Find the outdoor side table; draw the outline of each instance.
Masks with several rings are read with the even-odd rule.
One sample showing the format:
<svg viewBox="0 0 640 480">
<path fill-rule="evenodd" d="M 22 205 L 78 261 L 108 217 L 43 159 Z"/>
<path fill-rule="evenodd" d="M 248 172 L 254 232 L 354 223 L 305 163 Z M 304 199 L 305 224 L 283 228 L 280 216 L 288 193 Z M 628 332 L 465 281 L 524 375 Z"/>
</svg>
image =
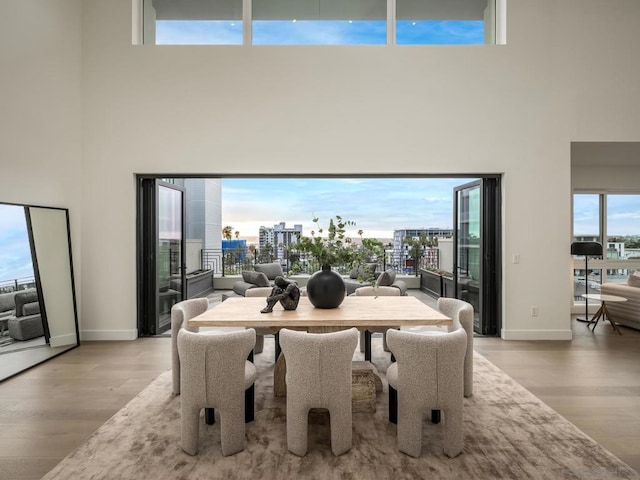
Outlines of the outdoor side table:
<svg viewBox="0 0 640 480">
<path fill-rule="evenodd" d="M 613 329 L 621 335 L 623 334 L 616 324 L 611 318 L 606 306 L 606 302 L 623 302 L 627 301 L 627 298 L 615 295 L 601 294 L 582 294 L 581 296 L 586 299 L 600 301 L 601 305 L 597 312 L 594 315 L 587 325 L 588 329 L 593 323 L 592 331 L 594 331 L 600 319 L 609 321 Z"/>
</svg>

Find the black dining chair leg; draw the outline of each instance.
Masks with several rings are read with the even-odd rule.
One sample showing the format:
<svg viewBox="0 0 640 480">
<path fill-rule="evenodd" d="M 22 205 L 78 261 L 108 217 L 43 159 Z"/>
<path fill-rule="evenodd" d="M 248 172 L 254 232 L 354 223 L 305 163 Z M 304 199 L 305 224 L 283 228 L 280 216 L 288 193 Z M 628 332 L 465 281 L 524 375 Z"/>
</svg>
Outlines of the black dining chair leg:
<svg viewBox="0 0 640 480">
<path fill-rule="evenodd" d="M 279 333 L 275 333 L 274 337 L 275 345 L 275 361 L 276 363 L 278 359 L 281 352 L 281 349 L 279 339 Z"/>
<path fill-rule="evenodd" d="M 389 419 L 390 423 L 397 424 L 397 392 L 394 388 L 389 385 Z"/>
<path fill-rule="evenodd" d="M 205 408 L 205 421 L 207 425 L 213 425 L 215 422 L 215 409 L 213 408 Z"/>
<path fill-rule="evenodd" d="M 245 423 L 248 423 L 254 421 L 255 415 L 254 416 L 255 408 L 255 383 L 245 390 Z"/>
<path fill-rule="evenodd" d="M 431 422 L 435 424 L 436 424 L 440 423 L 441 419 L 441 410 L 432 410 L 431 413 Z"/>
</svg>

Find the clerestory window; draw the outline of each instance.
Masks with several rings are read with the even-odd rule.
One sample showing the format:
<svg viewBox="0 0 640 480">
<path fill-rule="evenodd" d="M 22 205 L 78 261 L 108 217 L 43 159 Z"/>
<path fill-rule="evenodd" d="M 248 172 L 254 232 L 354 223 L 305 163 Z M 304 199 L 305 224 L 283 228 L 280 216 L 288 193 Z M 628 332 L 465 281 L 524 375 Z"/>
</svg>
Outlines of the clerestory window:
<svg viewBox="0 0 640 480">
<path fill-rule="evenodd" d="M 143 37 L 143 44 L 172 45 L 476 45 L 505 43 L 497 40 L 497 18 L 504 18 L 504 0 L 133 0 L 141 3 Z"/>
</svg>

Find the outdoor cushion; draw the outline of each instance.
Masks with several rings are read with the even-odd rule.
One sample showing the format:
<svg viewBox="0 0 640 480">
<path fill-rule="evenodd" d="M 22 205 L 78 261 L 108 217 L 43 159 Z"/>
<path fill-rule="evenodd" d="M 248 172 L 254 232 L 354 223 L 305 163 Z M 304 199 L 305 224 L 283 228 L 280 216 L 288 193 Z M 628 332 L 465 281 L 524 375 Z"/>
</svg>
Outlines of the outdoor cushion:
<svg viewBox="0 0 640 480">
<path fill-rule="evenodd" d="M 40 313 L 40 307 L 39 302 L 33 302 L 31 303 L 25 304 L 23 307 L 22 312 L 24 316 L 34 315 Z"/>
<path fill-rule="evenodd" d="M 283 273 L 282 266 L 278 263 L 268 263 L 266 264 L 258 264 L 254 265 L 255 271 L 264 273 L 269 280 L 274 280 L 278 276 L 284 276 L 284 271 Z"/>
<path fill-rule="evenodd" d="M 627 285 L 635 287 L 640 287 L 640 271 L 635 271 L 634 273 L 628 276 Z"/>
<path fill-rule="evenodd" d="M 28 314 L 22 308 L 27 304 L 29 304 L 34 302 L 38 302 L 38 298 L 37 291 L 34 289 L 16 293 L 15 297 L 16 313 L 16 317 L 20 317 Z"/>
<path fill-rule="evenodd" d="M 249 289 L 254 288 L 258 288 L 254 284 L 243 281 L 238 281 L 233 284 L 232 290 L 237 294 L 243 296 L 245 296 L 245 292 Z"/>
<path fill-rule="evenodd" d="M 242 274 L 243 279 L 245 282 L 253 284 L 259 287 L 267 287 L 271 286 L 269 279 L 266 274 L 260 271 L 243 271 Z"/>
<path fill-rule="evenodd" d="M 392 269 L 388 269 L 381 273 L 376 282 L 376 286 L 390 286 L 394 283 L 396 276 L 396 272 Z"/>
<path fill-rule="evenodd" d="M 6 293 L 0 294 L 0 312 L 10 311 L 15 309 L 15 292 Z"/>
</svg>

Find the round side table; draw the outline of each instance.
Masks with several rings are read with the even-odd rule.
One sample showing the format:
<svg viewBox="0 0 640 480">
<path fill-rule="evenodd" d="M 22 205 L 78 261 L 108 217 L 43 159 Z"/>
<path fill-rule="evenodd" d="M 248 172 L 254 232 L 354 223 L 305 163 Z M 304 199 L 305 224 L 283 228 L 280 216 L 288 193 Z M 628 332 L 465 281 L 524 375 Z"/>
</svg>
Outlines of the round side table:
<svg viewBox="0 0 640 480">
<path fill-rule="evenodd" d="M 592 331 L 594 331 L 600 319 L 609 321 L 613 329 L 621 335 L 623 334 L 616 324 L 611 318 L 606 306 L 606 302 L 626 302 L 627 298 L 615 295 L 601 294 L 582 294 L 581 296 L 586 299 L 600 301 L 601 305 L 597 312 L 594 315 L 587 325 L 588 329 L 593 323 Z"/>
</svg>

